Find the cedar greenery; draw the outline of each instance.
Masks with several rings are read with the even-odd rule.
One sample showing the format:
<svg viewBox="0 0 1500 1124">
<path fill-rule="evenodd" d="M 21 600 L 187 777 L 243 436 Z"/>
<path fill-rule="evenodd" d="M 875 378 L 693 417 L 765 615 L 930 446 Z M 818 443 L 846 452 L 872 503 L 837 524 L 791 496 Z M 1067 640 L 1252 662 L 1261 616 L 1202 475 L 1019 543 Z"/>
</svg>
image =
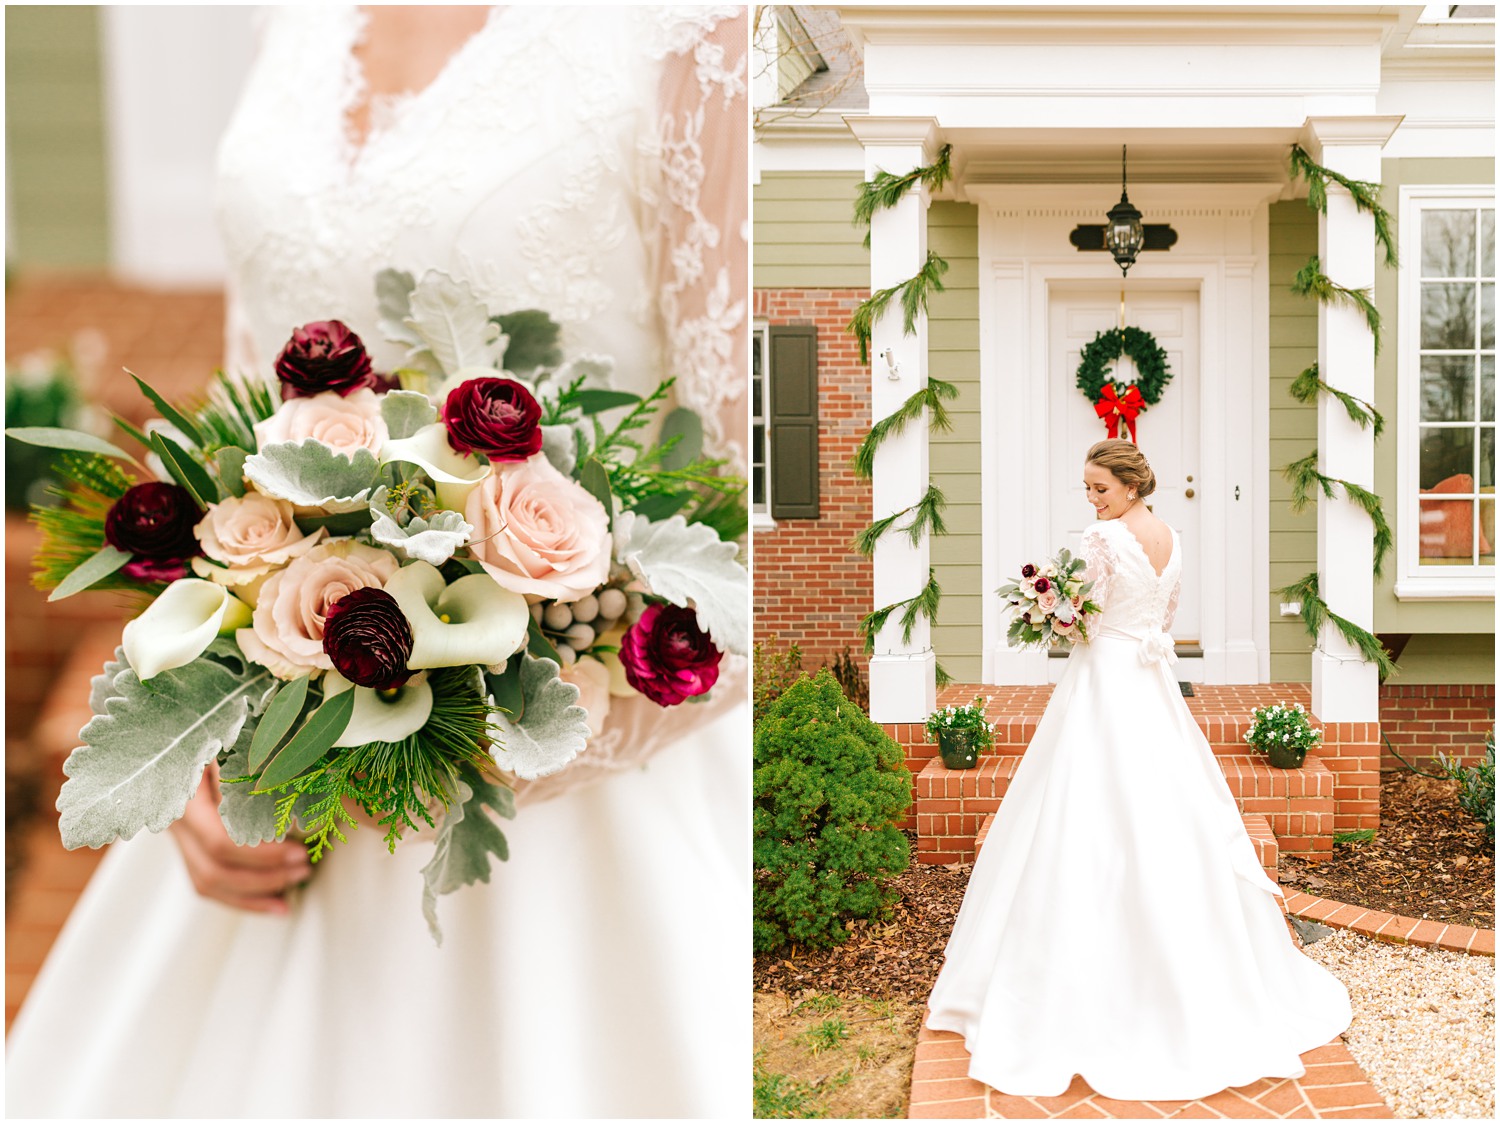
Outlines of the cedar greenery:
<svg viewBox="0 0 1500 1124">
<path fill-rule="evenodd" d="M 1396 665 L 1378 638 L 1353 622 L 1331 611 L 1319 594 L 1319 574 L 1314 570 L 1298 582 L 1276 591 L 1278 595 L 1301 603 L 1301 617 L 1310 634 L 1317 638 L 1324 623 L 1331 622 L 1350 644 L 1359 650 L 1364 660 L 1376 665 L 1380 678 L 1384 680 L 1397 671 Z"/>
<path fill-rule="evenodd" d="M 897 285 L 874 291 L 869 298 L 858 306 L 847 330 L 856 337 L 859 343 L 861 364 L 869 362 L 869 346 L 874 324 L 886 310 L 894 299 L 899 296 L 903 317 L 903 331 L 907 336 L 915 333 L 918 314 L 926 314 L 930 293 L 945 291 L 941 279 L 948 269 L 948 262 L 929 250 L 926 262 L 916 275 Z"/>
<path fill-rule="evenodd" d="M 901 610 L 902 642 L 909 643 L 918 615 L 925 616 L 930 621 L 935 620 L 941 593 L 934 571 L 930 568 L 928 581 L 921 591 L 912 597 L 875 610 L 863 619 L 859 627 L 865 638 L 865 650 L 867 654 L 873 652 L 875 637 L 897 610 Z"/>
<path fill-rule="evenodd" d="M 944 144 L 933 164 L 916 168 L 900 177 L 881 170 L 870 181 L 861 182 L 855 204 L 855 225 L 869 228 L 877 211 L 894 207 L 919 181 L 931 191 L 939 190 L 951 177 L 951 145 Z M 865 248 L 870 247 L 870 233 L 867 229 L 864 239 Z"/>
<path fill-rule="evenodd" d="M 1320 378 L 1318 364 L 1314 363 L 1297 377 L 1288 389 L 1291 396 L 1306 405 L 1314 402 L 1319 391 L 1332 395 L 1343 404 L 1349 417 L 1362 429 L 1372 426 L 1377 440 L 1383 433 L 1385 423 L 1383 417 L 1373 405 L 1323 382 Z"/>
<path fill-rule="evenodd" d="M 928 490 L 918 502 L 890 516 L 877 520 L 859 534 L 851 545 L 856 552 L 866 557 L 872 557 L 877 542 L 896 520 L 909 513 L 913 515 L 911 522 L 902 529 L 913 546 L 918 545 L 924 533 L 940 534 L 947 533 L 941 514 L 946 504 L 945 498 L 936 486 L 929 484 Z"/>
<path fill-rule="evenodd" d="M 1380 498 L 1373 493 L 1348 481 L 1323 474 L 1317 469 L 1318 455 L 1315 450 L 1307 456 L 1284 467 L 1282 473 L 1292 484 L 1291 506 L 1294 512 L 1302 512 L 1314 498 L 1314 491 L 1320 488 L 1325 497 L 1332 499 L 1337 497 L 1335 485 L 1343 489 L 1346 496 L 1364 510 L 1374 525 L 1373 550 L 1373 571 L 1376 578 L 1382 577 L 1384 559 L 1393 544 L 1393 533 L 1384 515 Z"/>
<path fill-rule="evenodd" d="M 825 667 L 814 677 L 792 682 L 756 724 L 754 743 L 754 948 L 759 953 L 794 943 L 805 947 L 832 946 L 847 938 L 847 920 L 885 916 L 898 894 L 885 881 L 906 870 L 910 861 L 908 842 L 898 826 L 911 801 L 911 779 L 901 747 L 844 696 L 831 672 Z"/>
<path fill-rule="evenodd" d="M 1380 351 L 1382 322 L 1380 314 L 1373 301 L 1369 290 L 1348 288 L 1335 283 L 1321 272 L 1320 258 L 1315 254 L 1297 275 L 1292 284 L 1292 291 L 1298 295 L 1311 295 L 1324 304 L 1356 307 L 1363 315 L 1374 339 L 1374 348 L 1377 356 Z"/>
<path fill-rule="evenodd" d="M 1308 184 L 1308 206 L 1322 215 L 1327 213 L 1327 183 L 1331 180 L 1347 190 L 1359 211 L 1371 214 L 1374 222 L 1375 237 L 1384 250 L 1386 266 L 1394 268 L 1398 265 L 1397 251 L 1389 214 L 1380 203 L 1381 184 L 1352 180 L 1337 172 L 1319 165 L 1298 145 L 1293 145 L 1290 155 L 1291 178 L 1304 178 Z"/>
<path fill-rule="evenodd" d="M 942 401 L 957 398 L 958 388 L 950 383 L 930 377 L 926 386 L 916 391 L 893 413 L 873 424 L 852 458 L 852 468 L 858 478 L 868 480 L 872 478 L 876 450 L 890 436 L 903 430 L 909 423 L 918 419 L 924 408 L 929 411 L 929 427 L 934 430 L 947 432 L 952 425 Z"/>
</svg>

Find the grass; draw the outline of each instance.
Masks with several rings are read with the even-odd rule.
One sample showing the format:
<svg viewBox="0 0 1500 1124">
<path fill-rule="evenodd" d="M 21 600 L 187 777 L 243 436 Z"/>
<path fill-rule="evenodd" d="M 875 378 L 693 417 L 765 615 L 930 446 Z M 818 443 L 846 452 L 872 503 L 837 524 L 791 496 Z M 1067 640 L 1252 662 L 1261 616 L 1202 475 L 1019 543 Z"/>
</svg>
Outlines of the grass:
<svg viewBox="0 0 1500 1124">
<path fill-rule="evenodd" d="M 1375 830 L 1368 828 L 1335 833 L 1331 842 L 1336 846 L 1345 844 L 1371 842 L 1375 837 Z"/>
<path fill-rule="evenodd" d="M 825 1049 L 839 1049 L 850 1035 L 848 1026 L 843 1019 L 831 1017 L 825 1019 L 805 1034 L 815 1055 Z"/>
<path fill-rule="evenodd" d="M 799 1119 L 818 1118 L 823 1115 L 816 1102 L 814 1087 L 808 1083 L 782 1073 L 774 1073 L 766 1071 L 760 1061 L 761 1053 L 757 1052 L 754 1073 L 753 1098 L 753 1116 L 758 1119 Z"/>
</svg>

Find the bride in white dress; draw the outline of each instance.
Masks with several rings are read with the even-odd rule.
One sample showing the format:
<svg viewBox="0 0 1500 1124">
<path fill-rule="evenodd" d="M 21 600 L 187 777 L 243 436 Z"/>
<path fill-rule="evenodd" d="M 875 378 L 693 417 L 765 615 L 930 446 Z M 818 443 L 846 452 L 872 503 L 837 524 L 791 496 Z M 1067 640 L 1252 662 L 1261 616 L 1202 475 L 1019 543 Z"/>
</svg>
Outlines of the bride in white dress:
<svg viewBox="0 0 1500 1124">
<path fill-rule="evenodd" d="M 522 792 L 518 817 L 505 825 L 512 856 L 490 879 L 439 901 L 445 944 L 435 948 L 418 906 L 430 842 L 410 839 L 391 857 L 376 831 L 362 830 L 307 877 L 294 843 L 228 853 L 206 790 L 174 831 L 115 845 L 103 860 L 18 1016 L 8 1043 L 6 1109 L 11 1116 L 698 1117 L 748 1114 L 749 729 L 743 666 L 722 678 L 709 703 L 666 710 L 618 702 L 579 766 Z M 438 269 L 468 281 L 494 311 L 543 308 L 563 324 L 565 350 L 613 355 L 616 386 L 641 392 L 674 373 L 677 400 L 703 415 L 710 451 L 739 460 L 744 426 L 747 21 L 744 8 L 419 10 L 310 5 L 267 12 L 253 72 L 220 152 L 220 214 L 230 262 L 230 368 L 265 375 L 293 326 L 339 317 L 363 338 L 381 371 L 397 367 L 401 351 L 381 340 L 372 279 L 380 268 Z"/>
<path fill-rule="evenodd" d="M 1156 482 L 1145 459 L 1130 441 L 1105 441 L 1090 450 L 1083 478 L 1099 520 L 1084 532 L 1082 550 L 1102 613 L 1090 627 L 1091 641 L 1076 646 L 1003 800 L 972 874 L 929 1005 L 928 1027 L 962 1034 L 971 1055 L 970 1076 L 1009 1095 L 1060 1096 L 1079 1074 L 1096 1093 L 1123 1101 L 1193 1099 L 1265 1077 L 1296 1077 L 1305 1072 L 1298 1055 L 1328 1042 L 1348 1026 L 1352 1010 L 1343 984 L 1294 948 L 1278 903 L 1279 889 L 1260 867 L 1233 797 L 1169 670 L 1170 627 L 1182 574 L 1178 534 L 1144 507 Z"/>
</svg>

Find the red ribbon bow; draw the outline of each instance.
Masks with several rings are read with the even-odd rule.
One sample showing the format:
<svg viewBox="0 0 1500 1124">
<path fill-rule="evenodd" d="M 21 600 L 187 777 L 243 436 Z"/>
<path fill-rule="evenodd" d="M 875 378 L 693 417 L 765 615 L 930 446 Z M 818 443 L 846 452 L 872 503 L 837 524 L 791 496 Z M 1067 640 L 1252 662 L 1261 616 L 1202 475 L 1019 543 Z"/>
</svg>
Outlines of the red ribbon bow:
<svg viewBox="0 0 1500 1124">
<path fill-rule="evenodd" d="M 1095 406 L 1096 414 L 1106 422 L 1109 439 L 1118 438 L 1120 420 L 1124 420 L 1132 441 L 1136 440 L 1135 420 L 1145 405 L 1143 397 L 1136 384 L 1128 384 L 1123 395 L 1118 394 L 1116 387 L 1123 384 L 1110 383 L 1105 385 Z"/>
</svg>

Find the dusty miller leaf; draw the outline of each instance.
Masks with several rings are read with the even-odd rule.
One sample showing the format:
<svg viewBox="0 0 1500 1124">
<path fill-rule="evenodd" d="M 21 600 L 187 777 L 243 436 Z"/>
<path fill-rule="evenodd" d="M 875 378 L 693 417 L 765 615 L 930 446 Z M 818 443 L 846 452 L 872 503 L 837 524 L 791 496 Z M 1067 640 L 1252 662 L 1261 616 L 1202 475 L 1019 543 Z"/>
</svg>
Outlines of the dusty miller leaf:
<svg viewBox="0 0 1500 1124">
<path fill-rule="evenodd" d="M 421 871 L 424 881 L 422 908 L 435 943 L 442 945 L 442 934 L 436 912 L 437 897 L 477 882 L 489 882 L 492 853 L 504 862 L 508 857 L 508 847 L 504 834 L 484 810 L 486 806 L 503 818 L 515 818 L 513 792 L 508 788 L 483 781 L 477 775 L 469 774 L 467 780 L 459 779 L 457 797 L 447 810 L 437 836 L 433 857 Z"/>
<path fill-rule="evenodd" d="M 372 540 L 390 549 L 403 559 L 424 561 L 434 566 L 440 566 L 468 541 L 474 530 L 459 512 L 447 510 L 436 511 L 428 518 L 414 515 L 403 529 L 382 505 L 372 502 L 370 510 L 375 517 L 370 529 Z"/>
<path fill-rule="evenodd" d="M 577 462 L 577 440 L 573 425 L 542 425 L 541 429 L 543 440 L 542 451 L 553 467 L 566 476 L 571 477 Z"/>
<path fill-rule="evenodd" d="M 528 309 L 494 317 L 508 340 L 505 352 L 505 365 L 508 370 L 523 375 L 532 373 L 538 368 L 553 368 L 563 361 L 563 354 L 558 344 L 561 327 L 544 311 Z"/>
<path fill-rule="evenodd" d="M 422 348 L 422 342 L 405 322 L 410 314 L 410 295 L 415 286 L 415 280 L 409 272 L 392 269 L 383 269 L 376 274 L 375 283 L 379 327 L 389 341 L 406 344 L 409 348 Z"/>
<path fill-rule="evenodd" d="M 244 473 L 264 494 L 303 506 L 320 508 L 331 513 L 351 512 L 367 507 L 370 492 L 380 481 L 380 463 L 368 449 L 358 448 L 350 455 L 339 453 L 311 437 L 299 442 L 271 443 L 245 460 Z"/>
<path fill-rule="evenodd" d="M 494 722 L 501 733 L 494 747 L 494 756 L 500 768 L 525 779 L 535 779 L 559 771 L 585 748 L 589 734 L 586 710 L 577 704 L 579 689 L 559 678 L 559 665 L 551 659 L 531 657 L 528 653 L 521 662 L 521 687 L 524 703 L 521 720 L 513 722 L 503 713 L 497 713 Z"/>
<path fill-rule="evenodd" d="M 101 673 L 91 678 L 89 703 L 93 715 L 105 714 L 105 704 L 108 699 L 121 696 L 121 691 L 115 688 L 114 682 L 120 672 L 129 668 L 124 656 L 123 647 L 117 646 L 113 658 L 105 663 Z"/>
<path fill-rule="evenodd" d="M 412 436 L 420 429 L 437 421 L 437 411 L 426 395 L 414 391 L 394 390 L 387 393 L 381 400 L 381 412 L 391 439 L 404 439 Z"/>
<path fill-rule="evenodd" d="M 490 319 L 488 311 L 476 297 L 466 282 L 456 281 L 440 271 L 432 270 L 427 272 L 410 295 L 410 314 L 404 321 L 431 354 L 443 372 L 450 375 L 465 367 L 499 368 L 502 349 L 499 325 Z"/>
<path fill-rule="evenodd" d="M 713 530 L 701 524 L 688 524 L 680 514 L 656 524 L 632 512 L 621 512 L 614 520 L 615 556 L 657 595 L 676 605 L 694 608 L 701 626 L 721 649 L 740 654 L 748 653 L 747 601 L 750 582 L 746 571 L 738 562 L 736 545 L 719 539 Z"/>
<path fill-rule="evenodd" d="M 98 847 L 120 838 L 130 839 L 143 827 L 156 833 L 180 817 L 198 785 L 205 765 L 227 747 L 233 746 L 252 714 L 258 713 L 276 682 L 268 670 L 242 666 L 238 672 L 208 653 L 186 665 L 159 673 L 147 688 L 128 666 L 117 672 L 103 713 L 92 719 L 80 734 L 86 744 L 74 750 L 63 767 L 68 779 L 57 800 L 62 838 L 66 848 Z M 221 642 L 209 650 L 216 655 L 226 655 Z"/>
</svg>

